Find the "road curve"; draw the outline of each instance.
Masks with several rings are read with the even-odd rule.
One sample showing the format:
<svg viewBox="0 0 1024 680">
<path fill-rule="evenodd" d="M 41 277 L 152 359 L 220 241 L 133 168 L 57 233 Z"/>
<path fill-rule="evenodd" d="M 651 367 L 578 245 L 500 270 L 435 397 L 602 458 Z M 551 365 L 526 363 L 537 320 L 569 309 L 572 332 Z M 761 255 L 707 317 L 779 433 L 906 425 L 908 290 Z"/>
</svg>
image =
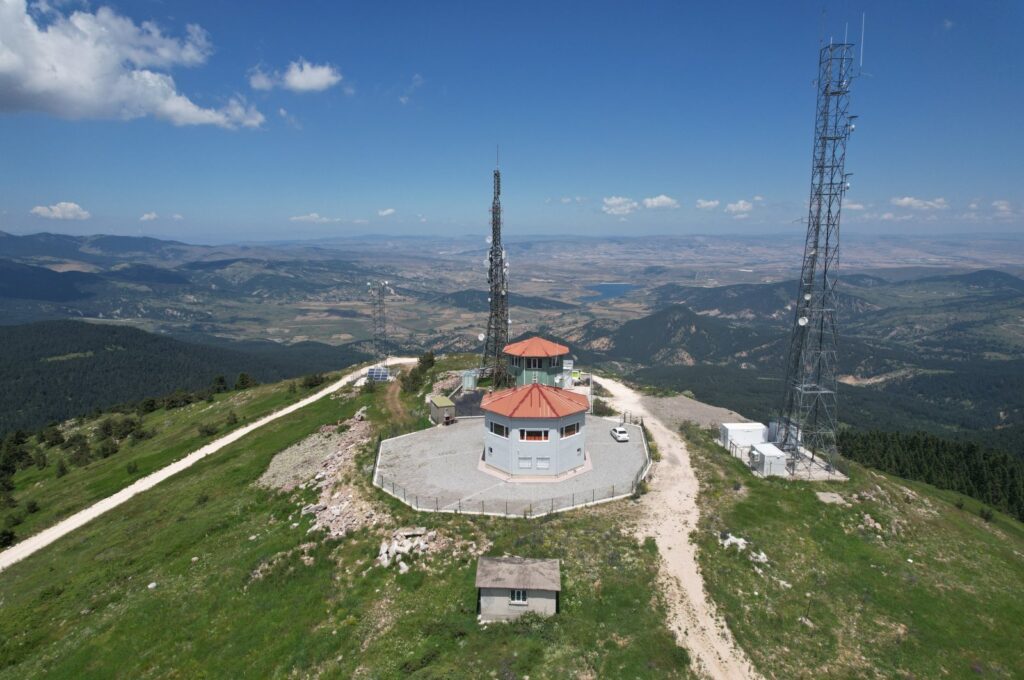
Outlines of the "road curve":
<svg viewBox="0 0 1024 680">
<path fill-rule="evenodd" d="M 648 493 L 641 497 L 643 512 L 637 531 L 640 538 L 653 536 L 662 557 L 662 576 L 669 608 L 669 623 L 677 638 L 688 650 L 695 668 L 701 676 L 717 679 L 740 680 L 760 677 L 717 612 L 705 589 L 697 558 L 697 547 L 690 539 L 698 524 L 699 510 L 697 503 L 699 484 L 691 464 L 689 453 L 682 438 L 646 409 L 639 393 L 618 381 L 598 375 L 598 381 L 613 395 L 607 400 L 618 410 L 642 417 L 662 455 L 662 460 L 656 464 Z"/>
<path fill-rule="evenodd" d="M 211 442 L 182 458 L 140 479 L 121 490 L 72 515 L 52 526 L 22 541 L 0 553 L 0 571 L 44 548 L 104 513 L 124 503 L 136 495 L 152 487 L 267 424 L 296 411 L 335 392 L 341 388 L 356 381 L 366 371 L 365 367 L 350 372 L 337 381 L 312 395 L 235 430 Z M 409 357 L 389 358 L 389 365 L 414 363 L 417 359 Z"/>
</svg>

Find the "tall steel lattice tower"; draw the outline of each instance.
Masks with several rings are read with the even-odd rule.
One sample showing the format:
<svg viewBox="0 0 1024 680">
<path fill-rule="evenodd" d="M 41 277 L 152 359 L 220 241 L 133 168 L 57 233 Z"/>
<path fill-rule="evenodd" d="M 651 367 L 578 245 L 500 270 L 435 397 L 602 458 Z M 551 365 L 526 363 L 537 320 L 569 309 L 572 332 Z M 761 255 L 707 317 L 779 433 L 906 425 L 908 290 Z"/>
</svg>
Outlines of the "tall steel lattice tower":
<svg viewBox="0 0 1024 680">
<path fill-rule="evenodd" d="M 387 349 L 387 332 L 385 300 L 388 288 L 388 281 L 367 282 L 371 302 L 373 330 L 373 349 L 374 359 L 386 364 L 388 354 Z"/>
<path fill-rule="evenodd" d="M 847 143 L 856 117 L 849 114 L 849 94 L 854 62 L 852 43 L 828 44 L 820 50 L 814 148 L 807 231 L 792 334 L 786 368 L 785 393 L 775 438 L 780 447 L 791 454 L 797 454 L 800 447 L 834 465 L 836 453 L 837 410 L 836 363 L 837 357 L 836 292 L 841 206 L 849 180 L 844 168 Z"/>
<path fill-rule="evenodd" d="M 481 376 L 492 376 L 492 384 L 496 389 L 507 385 L 509 381 L 509 373 L 503 350 L 508 343 L 509 332 L 508 279 L 508 261 L 507 254 L 502 245 L 501 232 L 502 222 L 500 196 L 501 192 L 501 179 L 500 170 L 496 168 L 493 174 L 493 198 L 491 210 L 491 230 L 488 262 L 489 303 L 490 308 L 481 367 Z"/>
</svg>

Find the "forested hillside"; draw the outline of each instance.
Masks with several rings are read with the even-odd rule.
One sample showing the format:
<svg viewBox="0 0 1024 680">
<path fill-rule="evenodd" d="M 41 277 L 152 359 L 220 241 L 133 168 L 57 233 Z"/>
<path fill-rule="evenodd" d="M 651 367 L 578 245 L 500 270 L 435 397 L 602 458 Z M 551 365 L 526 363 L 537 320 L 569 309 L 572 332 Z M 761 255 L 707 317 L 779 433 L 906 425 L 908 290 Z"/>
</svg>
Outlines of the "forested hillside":
<svg viewBox="0 0 1024 680">
<path fill-rule="evenodd" d="M 127 327 L 70 321 L 52 321 L 0 328 L 0 433 L 18 428 L 30 429 L 120 403 L 168 394 L 176 390 L 194 390 L 209 386 L 217 375 L 226 376 L 233 382 L 238 374 L 247 373 L 260 381 L 275 380 L 318 371 L 338 369 L 361 360 L 366 356 L 353 346 L 333 347 L 316 343 L 303 343 L 312 347 L 288 347 L 266 342 L 249 342 L 238 348 L 189 343 Z"/>
<path fill-rule="evenodd" d="M 925 482 L 940 488 L 956 491 L 975 498 L 1024 521 L 1024 459 L 1013 457 L 1003 452 L 986 449 L 974 443 L 956 442 L 920 432 L 904 433 L 844 430 L 840 432 L 839 448 L 845 457 L 903 478 Z"/>
</svg>

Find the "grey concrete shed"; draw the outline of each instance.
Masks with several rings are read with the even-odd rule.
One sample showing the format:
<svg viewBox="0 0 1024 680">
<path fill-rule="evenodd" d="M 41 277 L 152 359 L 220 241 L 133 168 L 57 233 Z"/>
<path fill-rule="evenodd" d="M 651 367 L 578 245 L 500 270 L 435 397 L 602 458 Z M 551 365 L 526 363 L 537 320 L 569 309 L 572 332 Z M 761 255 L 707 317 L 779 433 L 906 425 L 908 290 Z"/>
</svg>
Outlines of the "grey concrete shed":
<svg viewBox="0 0 1024 680">
<path fill-rule="evenodd" d="M 528 612 L 533 612 L 543 616 L 549 616 L 559 612 L 560 580 L 560 561 L 556 559 L 540 559 L 517 557 L 481 557 L 478 562 L 476 585 L 478 592 L 478 613 L 481 623 L 512 620 Z"/>
<path fill-rule="evenodd" d="M 450 398 L 443 395 L 431 395 L 429 399 L 430 411 L 431 420 L 436 424 L 441 424 L 448 425 L 455 421 L 456 413 L 455 405 Z"/>
</svg>

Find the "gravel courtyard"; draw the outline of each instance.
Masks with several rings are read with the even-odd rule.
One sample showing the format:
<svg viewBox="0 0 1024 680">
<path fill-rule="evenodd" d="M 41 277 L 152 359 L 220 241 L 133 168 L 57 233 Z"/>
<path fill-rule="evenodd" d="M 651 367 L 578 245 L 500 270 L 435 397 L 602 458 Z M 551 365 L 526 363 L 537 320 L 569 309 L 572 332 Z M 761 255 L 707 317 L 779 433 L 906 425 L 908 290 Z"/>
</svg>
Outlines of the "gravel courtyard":
<svg viewBox="0 0 1024 680">
<path fill-rule="evenodd" d="M 642 431 L 638 426 L 628 426 L 631 441 L 622 444 L 613 440 L 608 432 L 617 422 L 587 415 L 584 434 L 586 452 L 593 468 L 570 478 L 555 482 L 508 482 L 478 469 L 484 439 L 483 420 L 479 418 L 464 418 L 449 426 L 439 426 L 383 441 L 380 448 L 375 484 L 413 507 L 426 510 L 453 511 L 494 514 L 537 515 L 630 493 L 633 480 L 647 462 Z"/>
</svg>

